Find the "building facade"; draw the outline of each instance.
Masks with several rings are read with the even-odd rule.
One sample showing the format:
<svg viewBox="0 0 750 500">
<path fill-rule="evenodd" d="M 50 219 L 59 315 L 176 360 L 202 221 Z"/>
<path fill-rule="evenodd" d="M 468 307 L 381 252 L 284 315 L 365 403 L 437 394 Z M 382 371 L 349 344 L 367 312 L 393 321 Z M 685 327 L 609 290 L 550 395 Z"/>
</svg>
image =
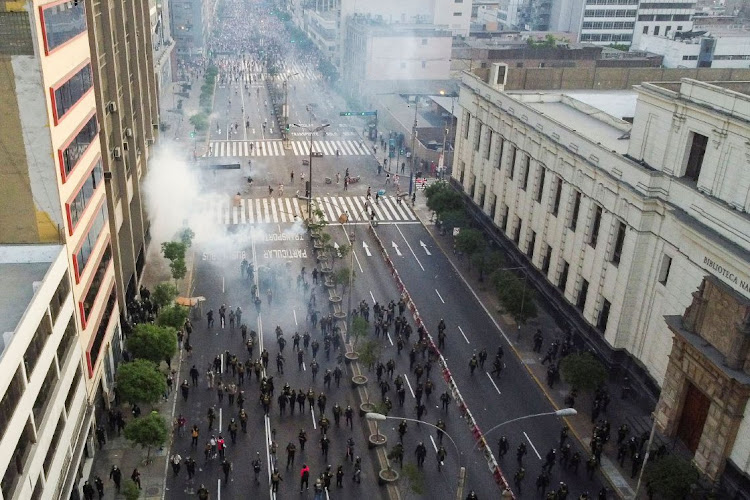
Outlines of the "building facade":
<svg viewBox="0 0 750 500">
<path fill-rule="evenodd" d="M 641 36 L 650 35 L 667 37 L 675 32 L 690 31 L 694 25 L 692 20 L 696 10 L 696 5 L 695 1 L 675 0 L 659 0 L 658 2 L 642 1 L 638 7 L 638 16 L 633 33 L 633 45 L 637 44 Z"/>
<path fill-rule="evenodd" d="M 4 451 L 0 456 L 0 472 L 2 476 L 0 496 L 3 500 L 36 498 L 41 499 L 68 498 L 76 486 L 77 472 L 84 457 L 93 455 L 93 409 L 87 402 L 85 363 L 77 343 L 78 330 L 67 253 L 63 245 L 36 244 L 32 245 L 0 245 L 0 290 L 2 294 L 2 338 L 0 342 L 0 446 Z"/>
<path fill-rule="evenodd" d="M 750 64 L 750 30 L 743 28 L 728 29 L 724 28 L 717 28 L 709 32 L 703 31 L 684 32 L 670 36 L 642 35 L 634 45 L 635 48 L 664 55 L 664 66 L 670 68 L 747 68 Z"/>
<path fill-rule="evenodd" d="M 172 35 L 176 45 L 176 53 L 178 58 L 189 58 L 208 56 L 208 38 L 211 31 L 212 21 L 215 14 L 216 0 L 169 0 L 169 12 Z"/>
<path fill-rule="evenodd" d="M 637 88 L 637 105 L 633 108 L 634 96 L 599 94 L 578 96 L 561 93 L 505 93 L 465 73 L 458 103 L 461 108 L 452 176 L 475 205 L 479 218 L 516 259 L 528 267 L 532 280 L 614 369 L 626 370 L 655 395 L 665 381 L 674 336 L 663 316 L 683 314 L 706 275 L 713 275 L 739 295 L 750 298 L 750 172 L 746 139 L 750 134 L 750 87 L 747 82 L 713 84 L 689 80 L 668 84 L 643 84 Z M 722 458 L 727 467 L 746 475 L 750 472 L 750 442 L 738 439 Z M 745 406 L 734 410 L 743 416 L 737 435 L 750 435 L 750 416 Z M 616 106 L 619 99 L 621 108 L 615 117 L 599 108 Z"/>
</svg>

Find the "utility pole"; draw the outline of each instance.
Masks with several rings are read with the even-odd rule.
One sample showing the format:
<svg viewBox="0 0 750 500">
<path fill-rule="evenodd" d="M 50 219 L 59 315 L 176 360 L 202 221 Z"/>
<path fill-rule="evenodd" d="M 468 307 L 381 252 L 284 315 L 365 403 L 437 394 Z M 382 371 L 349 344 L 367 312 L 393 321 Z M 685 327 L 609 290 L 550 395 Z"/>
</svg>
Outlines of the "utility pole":
<svg viewBox="0 0 750 500">
<path fill-rule="evenodd" d="M 419 96 L 416 96 L 414 106 L 414 119 L 412 131 L 411 150 L 410 172 L 409 189 L 409 196 L 411 196 L 413 189 L 414 175 L 415 149 L 415 144 L 417 132 L 417 112 L 418 108 Z"/>
</svg>

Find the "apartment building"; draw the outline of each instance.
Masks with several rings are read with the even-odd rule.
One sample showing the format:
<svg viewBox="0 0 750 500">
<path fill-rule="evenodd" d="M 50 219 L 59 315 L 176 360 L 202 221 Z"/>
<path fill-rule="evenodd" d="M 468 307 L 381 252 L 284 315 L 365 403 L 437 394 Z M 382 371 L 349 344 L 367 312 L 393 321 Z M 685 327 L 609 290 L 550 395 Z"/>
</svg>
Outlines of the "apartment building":
<svg viewBox="0 0 750 500">
<path fill-rule="evenodd" d="M 671 388 L 669 405 L 662 405 L 661 428 L 671 436 L 683 440 L 696 455 L 696 464 L 712 481 L 723 481 L 730 475 L 747 491 L 750 466 L 750 412 L 746 404 L 750 389 L 750 363 L 732 363 L 736 372 L 727 372 L 718 354 L 695 354 L 710 375 L 695 379 L 697 372 L 668 367 L 680 343 L 675 340 L 675 323 L 665 321 L 665 316 L 683 315 L 707 276 L 739 302 L 750 305 L 750 185 L 746 139 L 750 134 L 750 85 L 746 82 L 709 83 L 686 79 L 676 83 L 643 83 L 633 91 L 506 93 L 470 74 L 464 74 L 458 103 L 460 110 L 452 177 L 475 206 L 477 215 L 502 246 L 528 269 L 530 279 L 616 373 L 629 373 L 641 386 L 641 393 L 656 395 L 667 382 Z"/>
<path fill-rule="evenodd" d="M 2 335 L 0 342 L 0 448 L 5 451 L 0 456 L 0 472 L 2 476 L 0 496 L 3 500 L 20 499 L 57 499 L 69 497 L 77 479 L 76 473 L 83 457 L 93 455 L 93 407 L 87 404 L 84 361 L 77 340 L 78 332 L 67 251 L 63 245 L 37 244 L 33 245 L 0 245 L 0 328 Z"/>
<path fill-rule="evenodd" d="M 673 33 L 685 31 L 690 32 L 693 26 L 693 16 L 696 10 L 696 2 L 681 0 L 662 0 L 655 2 L 641 1 L 638 7 L 638 14 L 633 33 L 633 45 L 637 44 L 641 36 L 648 35 L 669 37 Z"/>
<path fill-rule="evenodd" d="M 699 30 L 684 32 L 674 32 L 667 36 L 648 35 L 644 34 L 634 43 L 634 48 L 664 55 L 664 66 L 668 68 L 739 68 L 748 67 L 750 59 L 750 29 L 743 27 L 732 27 L 716 26 L 709 31 Z"/>
<path fill-rule="evenodd" d="M 177 58 L 188 58 L 207 56 L 208 40 L 211 30 L 212 20 L 215 14 L 216 0 L 169 0 L 169 12 L 172 36 L 176 44 Z"/>
<path fill-rule="evenodd" d="M 0 112 L 2 116 L 0 159 L 0 244 L 62 244 L 74 307 L 73 338 L 78 342 L 86 398 L 74 400 L 86 414 L 86 420 L 75 428 L 89 429 L 110 403 L 115 367 L 121 353 L 120 308 L 124 309 L 126 298 L 135 295 L 147 244 L 148 220 L 143 210 L 138 180 L 144 175 L 149 154 L 159 130 L 148 0 L 31 0 L 17 1 L 1 0 L 0 21 L 4 36 L 0 38 Z M 78 478 L 85 476 L 94 452 L 89 447 L 84 460 L 80 459 L 88 431 L 64 432 L 64 418 L 58 426 L 57 448 L 70 450 L 65 460 L 57 463 L 61 484 L 46 470 L 45 485 L 39 498 L 63 498 L 79 487 Z M 3 491 L 3 498 L 36 498 L 10 487 Z M 54 377 L 62 376 L 60 360 Z M 17 466 L 18 474 L 27 470 Z"/>
</svg>

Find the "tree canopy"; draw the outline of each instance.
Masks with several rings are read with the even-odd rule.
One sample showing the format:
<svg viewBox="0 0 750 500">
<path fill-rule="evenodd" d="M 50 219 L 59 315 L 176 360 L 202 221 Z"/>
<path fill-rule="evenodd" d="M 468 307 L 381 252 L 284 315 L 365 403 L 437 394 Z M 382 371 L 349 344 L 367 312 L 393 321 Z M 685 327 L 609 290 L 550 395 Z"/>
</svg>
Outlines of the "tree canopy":
<svg viewBox="0 0 750 500">
<path fill-rule="evenodd" d="M 166 390 L 166 381 L 164 376 L 158 369 L 154 362 L 143 359 L 136 359 L 134 361 L 120 364 L 118 368 L 116 378 L 117 384 L 117 388 L 122 399 L 130 403 L 142 403 L 153 404 L 157 402 Z"/>
<path fill-rule="evenodd" d="M 177 287 L 173 283 L 164 282 L 156 285 L 151 295 L 152 301 L 161 308 L 172 304 L 179 294 Z"/>
<path fill-rule="evenodd" d="M 165 419 L 155 411 L 133 420 L 125 427 L 124 432 L 126 439 L 147 449 L 147 460 L 150 459 L 150 452 L 152 447 L 160 447 L 167 441 L 168 431 Z"/>
<path fill-rule="evenodd" d="M 367 335 L 368 324 L 366 320 L 360 316 L 356 316 L 352 319 L 351 326 L 351 334 L 353 337 L 356 345 L 359 339 Z"/>
<path fill-rule="evenodd" d="M 589 352 L 584 352 L 579 354 L 571 354 L 562 359 L 561 364 L 561 371 L 564 380 L 574 388 L 588 392 L 593 391 L 606 381 L 607 371 L 604 365 Z"/>
<path fill-rule="evenodd" d="M 486 241 L 482 232 L 476 229 L 468 228 L 469 229 L 464 229 L 455 237 L 456 248 L 470 257 L 484 250 L 486 246 Z"/>
<path fill-rule="evenodd" d="M 506 270 L 496 270 L 491 277 L 496 290 L 498 298 L 504 311 L 512 316 L 517 323 L 524 324 L 529 319 L 536 317 L 537 312 L 534 289 L 530 287 L 528 283 L 511 272 Z"/>
<path fill-rule="evenodd" d="M 177 350 L 177 338 L 175 329 L 171 327 L 166 327 L 149 324 L 139 324 L 134 327 L 133 332 L 129 335 L 126 341 L 126 348 L 135 358 L 148 360 L 157 364 L 172 358 Z"/>
<path fill-rule="evenodd" d="M 688 497 L 692 487 L 699 481 L 699 472 L 691 463 L 684 459 L 673 455 L 670 455 L 649 463 L 644 473 L 648 491 L 652 492 L 657 498 L 662 498 L 666 500 L 680 500 Z"/>
<path fill-rule="evenodd" d="M 189 314 L 189 310 L 187 307 L 177 304 L 173 304 L 173 305 L 161 308 L 157 317 L 156 322 L 157 326 L 171 327 L 179 331 L 183 326 Z"/>
</svg>

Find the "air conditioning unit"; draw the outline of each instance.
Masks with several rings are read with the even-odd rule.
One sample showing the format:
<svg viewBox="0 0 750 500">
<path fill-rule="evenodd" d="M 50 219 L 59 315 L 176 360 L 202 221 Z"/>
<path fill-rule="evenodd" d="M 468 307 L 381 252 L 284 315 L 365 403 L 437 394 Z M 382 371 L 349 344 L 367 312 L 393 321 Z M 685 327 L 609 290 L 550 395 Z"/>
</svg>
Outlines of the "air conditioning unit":
<svg viewBox="0 0 750 500">
<path fill-rule="evenodd" d="M 131 138 L 129 137 L 133 137 L 133 132 L 132 128 L 129 128 L 129 127 L 125 129 L 125 136 Z"/>
<path fill-rule="evenodd" d="M 115 147 L 113 150 L 113 158 L 116 159 L 120 159 L 122 155 L 120 147 Z"/>
<path fill-rule="evenodd" d="M 148 145 L 153 145 L 155 142 L 154 138 L 148 138 L 147 137 L 146 142 Z"/>
<path fill-rule="evenodd" d="M 116 113 L 118 109 L 117 106 L 117 104 L 113 101 L 109 101 L 111 102 L 107 103 L 107 108 L 108 112 L 112 113 Z"/>
</svg>

